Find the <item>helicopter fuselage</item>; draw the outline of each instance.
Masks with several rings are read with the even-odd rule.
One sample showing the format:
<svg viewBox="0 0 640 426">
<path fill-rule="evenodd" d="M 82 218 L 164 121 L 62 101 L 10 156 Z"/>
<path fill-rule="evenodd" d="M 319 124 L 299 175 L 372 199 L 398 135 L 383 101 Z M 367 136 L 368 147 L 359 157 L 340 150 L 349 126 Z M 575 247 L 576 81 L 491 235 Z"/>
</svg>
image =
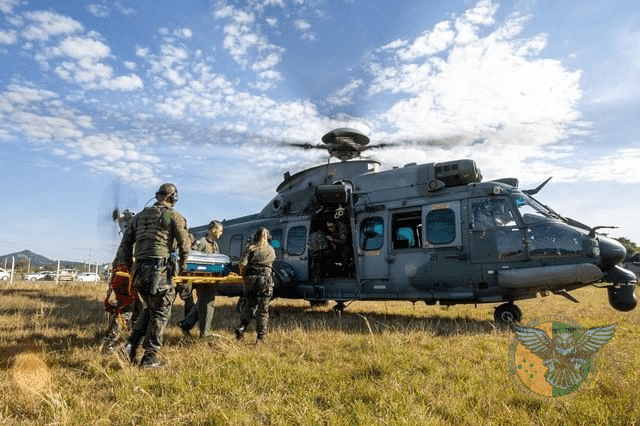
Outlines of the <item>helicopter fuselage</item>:
<svg viewBox="0 0 640 426">
<path fill-rule="evenodd" d="M 254 232 L 262 225 L 270 230 L 277 258 L 274 268 L 276 279 L 275 297 L 307 299 L 311 301 L 394 300 L 424 301 L 428 304 L 493 303 L 508 302 L 496 314 L 496 319 L 519 320 L 520 313 L 513 301 L 554 293 L 574 300 L 567 291 L 595 283 L 607 283 L 610 305 L 625 312 L 636 307 L 635 274 L 621 267 L 626 251 L 622 245 L 575 221 L 564 218 L 519 189 L 516 178 L 484 182 L 473 160 L 461 160 L 435 164 L 413 164 L 377 172 L 378 163 L 369 159 L 325 164 L 286 177 L 277 189 L 278 193 L 260 213 L 224 222 L 224 233 L 219 242 L 220 250 L 237 262 Z M 327 264 L 320 271 L 312 266 L 314 253 L 309 245 L 311 234 L 319 230 L 326 232 L 326 222 L 342 225 L 347 231 L 347 240 L 322 259 Z M 238 288 L 221 286 L 218 294 L 239 295 Z M 191 229 L 196 236 L 204 234 L 206 226 Z"/>
</svg>

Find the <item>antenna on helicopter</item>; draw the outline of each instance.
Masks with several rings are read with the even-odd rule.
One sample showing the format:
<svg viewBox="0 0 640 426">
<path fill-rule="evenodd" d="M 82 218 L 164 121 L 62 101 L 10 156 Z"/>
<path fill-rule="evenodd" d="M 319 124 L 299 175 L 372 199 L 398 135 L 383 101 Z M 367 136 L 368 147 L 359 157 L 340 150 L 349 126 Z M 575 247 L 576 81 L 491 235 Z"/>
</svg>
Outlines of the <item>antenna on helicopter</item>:
<svg viewBox="0 0 640 426">
<path fill-rule="evenodd" d="M 290 143 L 287 145 L 298 147 L 306 150 L 313 149 L 320 149 L 327 150 L 330 156 L 345 161 L 360 157 L 361 153 L 370 149 L 378 149 L 396 146 L 396 144 L 379 144 L 367 146 L 371 140 L 368 137 L 356 129 L 348 128 L 339 128 L 326 133 L 322 138 L 323 145 L 315 145 L 307 143 Z"/>
<path fill-rule="evenodd" d="M 528 190 L 523 190 L 522 192 L 528 195 L 534 195 L 538 193 L 552 178 L 553 177 L 550 177 L 548 178 L 538 186 L 536 188 Z"/>
</svg>

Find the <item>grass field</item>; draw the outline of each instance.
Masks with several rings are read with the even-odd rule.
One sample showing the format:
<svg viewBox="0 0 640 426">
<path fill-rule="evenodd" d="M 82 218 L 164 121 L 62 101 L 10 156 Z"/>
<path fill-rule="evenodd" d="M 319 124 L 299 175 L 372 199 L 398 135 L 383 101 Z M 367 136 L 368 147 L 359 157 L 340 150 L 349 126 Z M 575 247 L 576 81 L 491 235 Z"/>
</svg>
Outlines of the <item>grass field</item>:
<svg viewBox="0 0 640 426">
<path fill-rule="evenodd" d="M 582 303 L 576 304 L 556 295 L 519 303 L 526 323 L 541 315 L 564 315 L 588 328 L 618 323 L 616 335 L 599 352 L 595 377 L 582 394 L 566 402 L 551 405 L 531 399 L 516 387 L 508 371 L 508 350 L 514 336 L 509 329 L 493 323 L 493 305 L 440 307 L 406 302 L 354 302 L 339 316 L 329 307 L 310 309 L 305 301 L 274 300 L 271 305 L 270 333 L 266 342 L 255 346 L 252 334 L 236 343 L 232 331 L 238 320 L 233 299 L 217 298 L 215 320 L 217 337 L 184 339 L 175 324 L 182 316 L 181 301 L 176 303 L 161 355 L 168 366 L 160 371 L 144 371 L 125 363 L 115 355 L 101 355 L 98 344 L 106 325 L 102 302 L 107 284 L 90 285 L 16 282 L 0 284 L 0 424 L 105 425 L 217 425 L 391 425 L 506 424 L 561 425 L 640 424 L 640 311 L 621 313 L 608 306 L 606 290 L 591 287 L 572 292 Z"/>
</svg>

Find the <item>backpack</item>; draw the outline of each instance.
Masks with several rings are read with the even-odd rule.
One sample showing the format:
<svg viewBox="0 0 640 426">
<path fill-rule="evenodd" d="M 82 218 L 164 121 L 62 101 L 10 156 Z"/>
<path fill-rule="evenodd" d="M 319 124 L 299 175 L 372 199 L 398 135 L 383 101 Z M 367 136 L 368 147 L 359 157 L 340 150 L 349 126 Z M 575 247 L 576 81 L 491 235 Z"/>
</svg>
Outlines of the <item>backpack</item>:
<svg viewBox="0 0 640 426">
<path fill-rule="evenodd" d="M 129 269 L 123 265 L 117 265 L 112 272 L 110 279 L 108 292 L 104 302 L 106 311 L 112 314 L 121 314 L 126 307 L 135 301 L 137 297 L 137 293 L 133 285 L 133 281 Z M 109 300 L 112 293 L 115 295 L 115 305 Z"/>
</svg>

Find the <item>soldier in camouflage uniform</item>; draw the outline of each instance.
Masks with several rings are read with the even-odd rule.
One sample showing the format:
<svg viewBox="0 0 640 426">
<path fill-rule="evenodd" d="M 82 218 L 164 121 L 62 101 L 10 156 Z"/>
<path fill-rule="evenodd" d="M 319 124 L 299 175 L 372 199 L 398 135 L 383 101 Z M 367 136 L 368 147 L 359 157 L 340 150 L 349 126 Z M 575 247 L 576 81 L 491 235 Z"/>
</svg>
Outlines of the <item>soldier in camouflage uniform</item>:
<svg viewBox="0 0 640 426">
<path fill-rule="evenodd" d="M 307 246 L 309 257 L 309 268 L 310 276 L 313 281 L 314 293 L 314 297 L 319 298 L 323 297 L 323 288 L 321 284 L 327 273 L 328 268 L 328 264 L 331 259 L 332 252 L 331 251 L 327 239 L 327 235 L 325 231 L 319 228 L 310 234 Z"/>
<path fill-rule="evenodd" d="M 255 235 L 253 243 L 249 245 L 243 254 L 239 263 L 241 274 L 245 277 L 244 294 L 248 302 L 241 313 L 241 323 L 235 331 L 236 337 L 239 341 L 252 319 L 256 318 L 257 341 L 263 340 L 266 334 L 269 316 L 268 309 L 269 302 L 273 294 L 273 288 L 272 265 L 276 257 L 274 249 L 269 243 L 270 235 L 266 228 L 260 228 Z"/>
<path fill-rule="evenodd" d="M 191 283 L 186 282 L 176 285 L 176 290 L 177 294 L 184 303 L 184 310 L 183 321 L 195 306 L 193 295 L 193 291 Z M 193 246 L 196 242 L 195 237 L 192 233 L 189 233 L 189 238 L 191 246 L 191 250 L 193 250 Z M 173 247 L 172 252 L 175 252 L 176 248 L 177 247 Z"/>
<path fill-rule="evenodd" d="M 156 193 L 157 202 L 136 215 L 124 234 L 116 258 L 118 264 L 122 264 L 133 271 L 133 283 L 144 305 L 144 310 L 134 325 L 133 330 L 125 349 L 127 357 L 134 363 L 137 348 L 144 337 L 144 354 L 140 363 L 140 368 L 158 368 L 163 366 L 157 355 L 162 345 L 163 333 L 171 312 L 171 308 L 176 296 L 176 292 L 171 278 L 179 272 L 176 266 L 171 264 L 169 250 L 175 240 L 179 253 L 179 266 L 181 270 L 185 269 L 190 246 L 186 220 L 173 208 L 179 197 L 175 185 L 167 183 L 162 185 Z M 135 254 L 135 268 L 131 267 Z"/>
<path fill-rule="evenodd" d="M 189 336 L 191 330 L 197 322 L 199 325 L 200 336 L 205 337 L 211 334 L 211 326 L 213 318 L 215 299 L 215 289 L 210 286 L 196 286 L 197 301 L 183 321 L 178 323 L 184 335 Z M 205 236 L 197 240 L 192 246 L 192 250 L 210 254 L 218 254 L 219 252 L 217 241 L 223 233 L 223 226 L 221 222 L 215 220 L 210 222 L 207 233 Z"/>
</svg>

